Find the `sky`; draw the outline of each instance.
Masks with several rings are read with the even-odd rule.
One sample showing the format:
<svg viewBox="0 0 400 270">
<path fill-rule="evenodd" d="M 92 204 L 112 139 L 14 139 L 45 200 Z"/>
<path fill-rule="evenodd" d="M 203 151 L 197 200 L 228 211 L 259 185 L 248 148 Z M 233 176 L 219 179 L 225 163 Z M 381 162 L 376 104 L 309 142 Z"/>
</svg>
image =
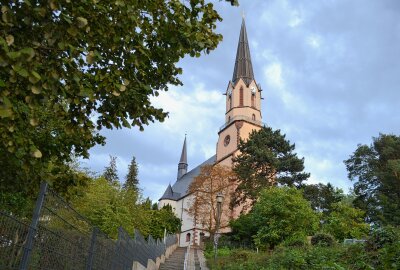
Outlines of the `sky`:
<svg viewBox="0 0 400 270">
<path fill-rule="evenodd" d="M 139 182 L 144 196 L 156 201 L 160 198 L 168 184 L 176 181 L 177 169 L 185 133 L 187 134 L 189 171 L 215 154 L 219 127 L 224 124 L 225 100 L 223 94 L 232 77 L 241 22 L 244 12 L 255 78 L 263 90 L 262 110 L 263 122 L 274 129 L 280 129 L 296 147 L 296 153 L 305 159 L 305 171 L 311 174 L 308 183 L 331 183 L 347 192 L 352 185 L 348 179 L 344 161 L 353 153 L 358 144 L 372 144 L 372 137 L 378 137 L 379 133 L 400 135 L 400 0 L 323 0 L 315 1 L 303 0 L 239 0 L 240 6 L 235 8 L 223 1 L 212 1 L 223 19 L 218 25 L 216 31 L 225 37 L 216 50 L 197 58 L 186 57 L 177 64 L 184 69 L 181 78 L 184 86 L 174 87 L 153 100 L 154 104 L 169 112 L 169 118 L 162 123 L 149 124 L 142 133 L 137 128 L 117 130 L 104 130 L 100 133 L 107 138 L 107 145 L 94 147 L 90 152 L 90 159 L 82 161 L 82 166 L 100 174 L 109 163 L 109 155 L 116 156 L 118 173 L 121 181 L 125 179 L 132 156 L 136 157 L 139 169 Z"/>
</svg>

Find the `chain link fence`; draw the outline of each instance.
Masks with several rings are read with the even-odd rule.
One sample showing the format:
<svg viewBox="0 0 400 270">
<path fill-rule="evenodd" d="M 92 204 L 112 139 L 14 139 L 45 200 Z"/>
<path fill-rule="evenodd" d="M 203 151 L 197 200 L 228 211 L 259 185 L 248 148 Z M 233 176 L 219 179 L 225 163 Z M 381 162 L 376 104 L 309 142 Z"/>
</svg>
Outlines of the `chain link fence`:
<svg viewBox="0 0 400 270">
<path fill-rule="evenodd" d="M 134 260 L 146 267 L 149 258 L 153 260 L 165 253 L 166 249 L 177 242 L 177 235 L 169 235 L 163 240 L 155 240 L 150 236 L 147 241 L 136 229 L 133 238 L 120 226 L 117 240 L 112 239 L 96 227 L 92 226 L 90 222 L 76 211 L 62 198 L 43 183 L 36 204 L 32 219 L 30 224 L 21 220 L 6 212 L 0 212 L 0 269 L 17 269 L 21 270 L 32 269 L 62 269 L 67 270 L 84 269 L 89 270 L 93 269 L 106 270 L 131 270 Z"/>
</svg>

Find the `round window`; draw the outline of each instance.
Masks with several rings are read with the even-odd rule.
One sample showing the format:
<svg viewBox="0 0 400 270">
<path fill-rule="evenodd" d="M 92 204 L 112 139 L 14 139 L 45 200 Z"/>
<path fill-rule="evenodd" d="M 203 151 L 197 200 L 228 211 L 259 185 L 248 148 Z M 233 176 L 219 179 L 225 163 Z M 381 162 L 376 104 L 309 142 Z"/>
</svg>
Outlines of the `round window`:
<svg viewBox="0 0 400 270">
<path fill-rule="evenodd" d="M 224 146 L 227 146 L 230 142 L 230 135 L 227 135 L 224 140 Z"/>
</svg>

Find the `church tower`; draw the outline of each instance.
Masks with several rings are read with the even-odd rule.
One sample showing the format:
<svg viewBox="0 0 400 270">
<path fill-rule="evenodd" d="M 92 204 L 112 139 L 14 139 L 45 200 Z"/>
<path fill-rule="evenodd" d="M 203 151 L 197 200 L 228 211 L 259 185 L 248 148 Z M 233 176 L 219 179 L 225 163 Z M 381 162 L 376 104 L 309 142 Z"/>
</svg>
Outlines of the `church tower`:
<svg viewBox="0 0 400 270">
<path fill-rule="evenodd" d="M 241 27 L 235 63 L 233 75 L 232 79 L 229 83 L 225 93 L 226 97 L 226 105 L 225 122 L 218 132 L 219 138 L 217 143 L 216 162 L 228 166 L 232 166 L 232 158 L 237 151 L 239 139 L 243 140 L 247 139 L 252 130 L 258 130 L 263 126 L 261 110 L 261 87 L 256 82 L 254 77 L 245 23 L 243 18 Z"/>
</svg>

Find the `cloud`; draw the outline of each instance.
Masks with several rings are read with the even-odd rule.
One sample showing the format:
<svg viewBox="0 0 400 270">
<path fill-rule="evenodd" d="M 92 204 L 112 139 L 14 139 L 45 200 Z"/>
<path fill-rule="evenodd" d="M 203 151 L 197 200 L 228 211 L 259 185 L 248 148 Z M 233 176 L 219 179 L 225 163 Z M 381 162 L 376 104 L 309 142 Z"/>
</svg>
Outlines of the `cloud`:
<svg viewBox="0 0 400 270">
<path fill-rule="evenodd" d="M 185 133 L 188 133 L 188 150 L 189 168 L 194 167 L 215 153 L 218 129 L 224 123 L 225 101 L 224 92 L 232 75 L 241 21 L 241 10 L 246 10 L 246 24 L 256 81 L 263 86 L 262 114 L 264 122 L 275 129 L 281 129 L 292 143 L 296 143 L 296 152 L 305 159 L 306 171 L 311 173 L 311 182 L 330 182 L 346 190 L 353 184 L 347 180 L 346 169 L 343 163 L 355 149 L 358 143 L 370 144 L 373 136 L 378 136 L 378 132 L 400 134 L 400 90 L 400 25 L 398 19 L 400 15 L 400 4 L 395 0 L 382 1 L 366 0 L 361 4 L 355 1 L 340 0 L 336 1 L 257 0 L 241 2 L 241 9 L 233 8 L 224 1 L 214 3 L 224 20 L 217 25 L 217 30 L 225 37 L 216 50 L 199 58 L 186 57 L 178 64 L 183 68 L 182 87 L 174 87 L 153 100 L 154 104 L 170 112 L 169 117 L 164 123 L 153 123 L 140 133 L 137 129 L 101 131 L 107 138 L 107 146 L 93 148 L 87 166 L 100 171 L 108 164 L 108 154 L 118 155 L 120 175 L 124 176 L 132 155 L 136 156 L 139 166 L 140 182 L 145 195 L 157 200 L 169 182 L 173 183 L 176 179 L 177 165 Z"/>
</svg>

